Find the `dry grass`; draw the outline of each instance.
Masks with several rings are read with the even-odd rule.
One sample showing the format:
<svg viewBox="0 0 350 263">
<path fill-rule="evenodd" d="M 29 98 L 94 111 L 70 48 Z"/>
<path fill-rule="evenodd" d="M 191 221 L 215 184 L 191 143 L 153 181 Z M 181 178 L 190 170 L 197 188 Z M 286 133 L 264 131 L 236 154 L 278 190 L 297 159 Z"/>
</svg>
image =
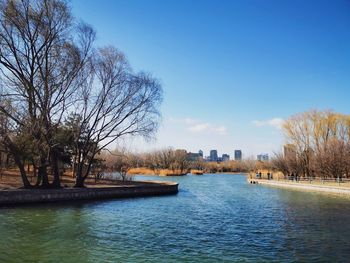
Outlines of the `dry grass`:
<svg viewBox="0 0 350 263">
<path fill-rule="evenodd" d="M 167 176 L 181 176 L 187 174 L 186 172 L 181 172 L 180 170 L 162 169 L 157 169 L 155 170 L 143 167 L 139 167 L 141 168 L 132 168 L 128 170 L 128 174 L 131 175 L 148 175 Z"/>
<path fill-rule="evenodd" d="M 9 189 L 18 188 L 22 186 L 22 182 L 18 171 L 14 169 L 4 171 L 4 170 L 1 171 L 0 180 L 0 189 Z M 30 180 L 32 180 L 31 178 Z"/>
<path fill-rule="evenodd" d="M 132 168 L 128 170 L 128 174 L 131 175 L 159 175 L 157 174 L 156 174 L 154 170 L 148 168 L 142 167 L 138 168 Z"/>
<path fill-rule="evenodd" d="M 8 169 L 0 171 L 0 189 L 14 189 L 19 188 L 23 186 L 21 177 L 18 169 Z M 133 168 L 128 171 L 128 175 L 147 175 L 170 176 L 177 176 L 186 175 L 183 173 L 181 174 L 179 170 L 175 170 L 161 169 L 155 171 L 151 169 L 145 168 Z M 97 180 L 97 181 L 93 178 L 89 178 L 84 182 L 88 186 L 95 186 L 101 184 L 127 184 L 124 182 L 113 180 Z M 75 183 L 75 178 L 72 177 L 72 171 L 67 170 L 61 178 L 61 185 L 65 187 L 73 187 Z M 35 185 L 37 179 L 32 175 L 32 171 L 27 172 L 29 181 L 33 185 Z M 52 181 L 52 176 L 49 176 L 49 180 Z"/>
<path fill-rule="evenodd" d="M 185 175 L 188 173 L 186 172 L 182 172 L 179 170 L 178 170 L 162 169 L 160 170 L 159 171 L 159 175 L 162 176 L 180 176 Z"/>
<path fill-rule="evenodd" d="M 14 189 L 19 188 L 23 186 L 22 179 L 21 179 L 19 171 L 15 169 L 10 169 L 6 170 L 3 170 L 0 177 L 0 190 L 3 189 Z M 61 177 L 61 180 L 62 186 L 71 187 L 73 187 L 75 183 L 75 179 L 70 176 L 65 175 Z M 37 179 L 29 172 L 28 174 L 28 178 L 31 184 L 35 185 Z M 49 176 L 49 179 L 52 180 L 52 176 Z"/>
<path fill-rule="evenodd" d="M 0 190 L 21 188 L 23 186 L 19 171 L 16 169 L 8 169 L 6 170 L 2 170 L 0 174 Z M 100 179 L 101 180 L 96 180 L 93 178 L 87 178 L 84 184 L 88 187 L 96 187 L 102 185 L 117 185 L 134 184 L 134 182 L 121 181 L 115 180 L 107 180 L 109 179 L 104 180 Z M 67 171 L 61 178 L 61 185 L 64 187 L 73 187 L 75 184 L 75 178 L 72 177 L 72 171 Z M 31 184 L 35 185 L 36 181 L 36 177 L 35 177 L 29 172 L 28 178 Z M 49 180 L 52 181 L 52 176 L 49 176 Z"/>
</svg>

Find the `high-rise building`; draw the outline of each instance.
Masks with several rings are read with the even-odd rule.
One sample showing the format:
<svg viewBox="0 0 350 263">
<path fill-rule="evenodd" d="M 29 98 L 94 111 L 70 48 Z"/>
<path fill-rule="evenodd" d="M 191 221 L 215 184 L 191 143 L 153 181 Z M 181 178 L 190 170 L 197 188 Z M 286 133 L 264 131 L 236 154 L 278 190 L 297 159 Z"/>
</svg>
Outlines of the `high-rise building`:
<svg viewBox="0 0 350 263">
<path fill-rule="evenodd" d="M 230 155 L 226 154 L 223 154 L 221 159 L 222 159 L 223 162 L 226 162 L 230 160 Z"/>
<path fill-rule="evenodd" d="M 258 155 L 257 156 L 257 160 L 260 161 L 269 161 L 269 155 L 267 154 L 260 154 Z"/>
<path fill-rule="evenodd" d="M 240 150 L 235 150 L 234 153 L 234 159 L 237 161 L 241 161 L 242 159 L 242 151 Z"/>
<path fill-rule="evenodd" d="M 198 154 L 199 152 L 199 157 L 200 155 L 203 159 L 203 151 L 201 150 L 199 150 Z"/>
<path fill-rule="evenodd" d="M 283 148 L 284 150 L 284 157 L 287 158 L 295 158 L 296 156 L 296 149 L 295 145 L 291 144 L 286 144 L 286 146 L 285 144 Z"/>
<path fill-rule="evenodd" d="M 219 159 L 218 158 L 217 150 L 211 150 L 210 153 L 210 161 L 215 162 Z"/>
</svg>

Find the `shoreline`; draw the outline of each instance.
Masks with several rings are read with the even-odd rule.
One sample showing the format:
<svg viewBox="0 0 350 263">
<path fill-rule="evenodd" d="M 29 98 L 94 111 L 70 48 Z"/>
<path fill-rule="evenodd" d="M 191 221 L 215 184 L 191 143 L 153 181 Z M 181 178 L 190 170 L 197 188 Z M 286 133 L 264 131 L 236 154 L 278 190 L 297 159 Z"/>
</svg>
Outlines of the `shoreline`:
<svg viewBox="0 0 350 263">
<path fill-rule="evenodd" d="M 128 198 L 153 196 L 178 194 L 178 183 L 173 182 L 151 181 L 139 181 L 135 183 L 126 185 L 100 185 L 96 187 L 78 188 L 48 189 L 16 189 L 0 190 L 0 206 L 10 206 L 28 204 L 34 204 L 67 202 L 97 200 Z"/>
<path fill-rule="evenodd" d="M 190 175 L 197 175 L 192 173 L 186 173 L 188 174 L 180 175 L 169 175 L 151 174 L 131 174 L 128 176 L 146 176 L 163 177 L 173 177 L 171 176 L 178 177 Z M 224 174 L 241 175 L 247 175 L 250 173 L 246 172 L 225 172 L 207 173 L 206 172 L 202 174 L 204 175 L 205 174 L 211 175 L 220 174 Z"/>
<path fill-rule="evenodd" d="M 251 179 L 247 178 L 248 183 L 261 185 L 279 188 L 285 188 L 307 192 L 315 192 L 327 194 L 337 195 L 339 196 L 350 197 L 350 188 L 346 187 L 337 186 L 317 185 L 313 185 L 308 183 L 296 182 L 288 182 L 271 180 L 257 179 Z"/>
</svg>

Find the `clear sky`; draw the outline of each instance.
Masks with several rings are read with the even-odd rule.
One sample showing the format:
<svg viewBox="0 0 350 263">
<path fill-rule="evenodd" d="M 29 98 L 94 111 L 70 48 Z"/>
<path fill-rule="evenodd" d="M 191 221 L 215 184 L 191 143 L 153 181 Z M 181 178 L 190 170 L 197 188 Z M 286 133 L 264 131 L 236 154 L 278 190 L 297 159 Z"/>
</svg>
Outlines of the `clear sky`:
<svg viewBox="0 0 350 263">
<path fill-rule="evenodd" d="M 241 149 L 246 156 L 263 152 L 271 153 L 280 149 L 283 142 L 283 136 L 280 127 L 281 120 L 293 114 L 311 109 L 331 109 L 344 113 L 350 113 L 350 0 L 283 0 L 210 0 L 73 0 L 71 4 L 74 15 L 92 25 L 97 32 L 97 44 L 102 45 L 114 45 L 125 53 L 134 69 L 148 71 L 161 81 L 164 91 L 164 101 L 162 107 L 163 120 L 155 142 L 147 143 L 132 142 L 132 147 L 142 150 L 168 146 L 195 151 L 202 149 L 207 156 L 210 149 L 217 149 L 219 154 L 226 153 L 233 155 L 234 149 Z"/>
</svg>

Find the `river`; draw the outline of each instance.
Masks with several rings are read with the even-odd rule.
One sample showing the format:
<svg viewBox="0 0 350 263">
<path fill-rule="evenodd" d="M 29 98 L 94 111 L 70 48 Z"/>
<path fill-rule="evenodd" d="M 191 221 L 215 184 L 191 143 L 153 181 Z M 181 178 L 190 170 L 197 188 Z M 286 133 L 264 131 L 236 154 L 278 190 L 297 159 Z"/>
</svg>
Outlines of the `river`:
<svg viewBox="0 0 350 263">
<path fill-rule="evenodd" d="M 136 180 L 152 179 L 178 181 L 180 190 L 177 195 L 168 196 L 75 203 L 36 205 L 0 209 L 0 262 L 258 262 L 348 262 L 350 257 L 350 200 L 318 193 L 311 193 L 247 184 L 245 176 L 228 174 L 210 174 L 199 176 L 169 177 L 165 178 L 136 176 Z"/>
</svg>

